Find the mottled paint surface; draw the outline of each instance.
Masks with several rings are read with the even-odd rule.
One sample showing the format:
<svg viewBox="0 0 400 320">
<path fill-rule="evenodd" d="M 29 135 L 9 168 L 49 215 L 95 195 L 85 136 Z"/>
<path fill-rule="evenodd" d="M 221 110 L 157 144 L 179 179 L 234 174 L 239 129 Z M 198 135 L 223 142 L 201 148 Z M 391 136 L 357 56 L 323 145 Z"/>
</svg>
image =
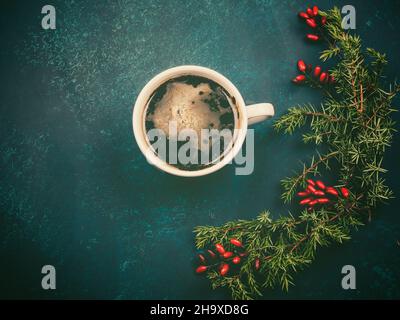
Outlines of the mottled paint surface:
<svg viewBox="0 0 400 320">
<path fill-rule="evenodd" d="M 300 57 L 315 65 L 321 46 L 307 44 L 303 39 L 306 29 L 296 18 L 296 13 L 308 4 L 297 1 L 51 1 L 57 11 L 57 28 L 54 32 L 40 29 L 41 9 L 48 1 L 1 1 L 0 93 L 0 298 L 17 298 L 201 299 L 230 298 L 227 290 L 210 290 L 209 282 L 193 273 L 195 251 L 192 231 L 195 226 L 207 224 L 218 225 L 232 219 L 255 217 L 261 210 L 270 209 L 275 217 L 299 208 L 284 206 L 280 200 L 280 180 L 299 167 L 299 159 L 306 160 L 316 151 L 300 143 L 300 136 L 290 137 L 274 134 L 269 121 L 256 126 L 256 146 L 255 173 L 249 176 L 235 176 L 232 165 L 210 176 L 188 180 L 164 174 L 148 164 L 134 141 L 131 125 L 132 106 L 141 88 L 157 73 L 169 67 L 185 64 L 196 64 L 212 68 L 227 76 L 239 89 L 248 103 L 268 101 L 275 105 L 278 117 L 291 106 L 307 102 L 319 103 L 320 95 L 313 90 L 293 86 L 289 80 L 295 73 L 295 62 Z M 398 166 L 400 143 L 398 134 L 386 158 L 387 181 L 399 197 L 376 209 L 372 222 L 355 233 L 351 242 L 319 250 L 316 263 L 295 276 L 296 285 L 287 294 L 277 290 L 265 292 L 265 298 L 400 298 L 400 254 L 399 175 Z M 357 31 L 368 45 L 387 53 L 391 62 L 388 74 L 391 79 L 400 75 L 399 5 L 396 1 L 351 1 L 357 10 Z M 345 291 L 340 288 L 341 266 L 352 263 L 357 269 L 357 290 Z M 41 291 L 41 266 L 51 264 L 57 268 L 57 290 L 52 292 Z M 317 5 L 325 9 L 348 2 L 319 1 Z"/>
</svg>

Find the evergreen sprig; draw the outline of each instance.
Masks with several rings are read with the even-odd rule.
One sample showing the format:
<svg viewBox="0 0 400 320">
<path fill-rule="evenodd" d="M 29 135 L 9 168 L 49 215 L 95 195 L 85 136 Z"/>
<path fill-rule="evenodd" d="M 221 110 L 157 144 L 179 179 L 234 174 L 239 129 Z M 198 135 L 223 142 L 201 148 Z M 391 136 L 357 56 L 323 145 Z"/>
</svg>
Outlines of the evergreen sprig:
<svg viewBox="0 0 400 320">
<path fill-rule="evenodd" d="M 329 72 L 335 79 L 334 89 L 327 92 L 321 106 L 307 105 L 293 107 L 274 124 L 275 129 L 286 134 L 291 134 L 301 126 L 309 130 L 303 134 L 303 142 L 314 143 L 323 147 L 324 152 L 313 156 L 310 163 L 304 163 L 300 172 L 282 180 L 283 191 L 282 198 L 285 202 L 290 202 L 298 189 L 305 186 L 307 177 L 320 175 L 329 171 L 338 178 L 336 187 L 351 186 L 351 192 L 348 199 L 340 199 L 332 205 L 325 206 L 312 210 L 303 210 L 296 216 L 289 215 L 273 220 L 268 211 L 261 213 L 256 219 L 232 221 L 218 227 L 212 226 L 200 226 L 195 228 L 197 249 L 204 249 L 216 243 L 222 243 L 229 251 L 234 249 L 228 240 L 233 238 L 238 239 L 243 243 L 247 255 L 237 272 L 222 276 L 216 271 L 210 270 L 207 275 L 214 289 L 220 287 L 229 287 L 234 299 L 251 299 L 262 294 L 262 289 L 279 286 L 286 291 L 293 282 L 293 274 L 312 262 L 315 257 L 317 248 L 349 240 L 351 231 L 364 223 L 376 205 L 392 198 L 393 193 L 385 183 L 383 176 L 387 171 L 383 166 L 383 158 L 386 148 L 390 146 L 395 131 L 391 113 L 395 111 L 392 105 L 393 99 L 400 90 L 399 84 L 389 85 L 387 89 L 383 81 L 383 69 L 388 62 L 385 55 L 369 47 L 363 52 L 360 38 L 342 29 L 340 12 L 337 7 L 320 14 L 328 19 L 323 29 L 328 48 L 321 53 L 320 59 L 324 61 L 334 58 L 338 62 Z M 255 268 L 255 263 L 259 263 L 259 268 Z M 335 169 L 330 170 L 333 162 Z"/>
</svg>

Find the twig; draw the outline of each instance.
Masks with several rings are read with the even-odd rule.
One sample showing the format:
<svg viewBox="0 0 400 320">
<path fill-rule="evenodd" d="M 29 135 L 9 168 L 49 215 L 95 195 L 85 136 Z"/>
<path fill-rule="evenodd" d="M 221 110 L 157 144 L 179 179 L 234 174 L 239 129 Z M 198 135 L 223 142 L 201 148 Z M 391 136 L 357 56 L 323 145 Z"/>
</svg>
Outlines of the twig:
<svg viewBox="0 0 400 320">
<path fill-rule="evenodd" d="M 313 116 L 317 116 L 326 117 L 333 121 L 341 121 L 341 119 L 331 115 L 321 112 L 305 112 L 304 115 Z"/>
<path fill-rule="evenodd" d="M 328 154 L 324 157 L 317 161 L 311 166 L 307 169 L 300 175 L 299 175 L 295 181 L 292 185 L 292 187 L 288 190 L 288 194 L 291 194 L 293 190 L 294 189 L 295 189 L 300 181 L 305 178 L 306 175 L 312 171 L 320 164 L 339 153 L 339 151 L 335 151 Z"/>
<path fill-rule="evenodd" d="M 363 110 L 363 87 L 361 82 L 360 85 L 360 112 L 363 112 L 364 108 Z"/>
<path fill-rule="evenodd" d="M 326 220 L 323 222 L 322 222 L 315 227 L 307 234 L 301 239 L 293 245 L 290 251 L 290 253 L 291 253 L 299 247 L 299 245 L 309 238 L 316 229 L 321 226 L 325 224 L 333 221 L 340 217 L 341 214 L 339 213 Z M 351 209 L 353 209 L 355 206 L 354 202 L 349 208 L 346 208 L 347 210 L 346 214 L 349 214 Z M 357 196 L 357 200 L 361 199 L 362 195 L 358 197 Z"/>
</svg>

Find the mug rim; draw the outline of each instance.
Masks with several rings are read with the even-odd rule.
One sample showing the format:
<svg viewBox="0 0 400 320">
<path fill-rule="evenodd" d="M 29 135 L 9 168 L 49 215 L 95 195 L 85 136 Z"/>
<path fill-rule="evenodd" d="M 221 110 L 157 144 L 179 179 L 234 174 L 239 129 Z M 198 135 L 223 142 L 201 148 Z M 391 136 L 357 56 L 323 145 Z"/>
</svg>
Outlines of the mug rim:
<svg viewBox="0 0 400 320">
<path fill-rule="evenodd" d="M 205 67 L 194 65 L 183 65 L 181 66 L 173 67 L 165 70 L 159 73 L 150 80 L 146 84 L 140 92 L 133 107 L 132 119 L 133 131 L 135 138 L 140 150 L 146 157 L 147 161 L 161 170 L 176 176 L 191 177 L 203 176 L 214 172 L 220 169 L 232 161 L 240 150 L 245 140 L 248 124 L 247 114 L 243 98 L 236 86 L 228 79 L 217 71 Z M 143 117 L 143 113 L 151 96 L 157 88 L 167 81 L 174 78 L 186 75 L 192 75 L 204 77 L 214 81 L 220 85 L 231 95 L 235 98 L 239 116 L 239 129 L 233 130 L 239 130 L 238 135 L 231 148 L 224 157 L 218 162 L 208 167 L 198 170 L 182 170 L 166 162 L 156 155 L 146 141 Z"/>
</svg>

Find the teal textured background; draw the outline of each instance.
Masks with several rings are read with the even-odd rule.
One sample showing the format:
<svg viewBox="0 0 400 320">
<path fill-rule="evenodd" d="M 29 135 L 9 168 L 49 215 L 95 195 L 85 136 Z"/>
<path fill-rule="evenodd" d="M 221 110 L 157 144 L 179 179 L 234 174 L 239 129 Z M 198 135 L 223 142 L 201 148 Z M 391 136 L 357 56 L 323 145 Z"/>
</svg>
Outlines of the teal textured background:
<svg viewBox="0 0 400 320">
<path fill-rule="evenodd" d="M 300 167 L 299 160 L 307 160 L 316 150 L 301 144 L 299 136 L 290 137 L 276 134 L 271 130 L 271 121 L 256 125 L 255 170 L 251 176 L 235 176 L 232 165 L 210 176 L 194 179 L 183 179 L 165 174 L 148 165 L 134 141 L 131 124 L 132 106 L 139 91 L 154 75 L 169 67 L 185 64 L 196 64 L 212 68 L 227 76 L 240 90 L 247 103 L 273 102 L 278 117 L 295 104 L 320 101 L 319 92 L 294 86 L 289 81 L 296 74 L 295 65 L 299 57 L 315 65 L 321 46 L 307 43 L 304 38 L 307 29 L 295 16 L 309 4 L 301 1 L 153 1 L 50 1 L 57 9 L 57 27 L 55 31 L 41 29 L 41 9 L 48 1 L 1 1 L 0 112 L 0 298 L 200 299 L 230 298 L 226 290 L 212 291 L 208 281 L 193 273 L 195 252 L 192 229 L 198 225 L 218 225 L 236 218 L 252 218 L 265 209 L 270 209 L 274 217 L 296 211 L 296 206 L 284 206 L 280 200 L 280 180 Z M 264 298 L 321 298 L 400 298 L 399 211 L 400 202 L 398 198 L 376 210 L 371 223 L 354 233 L 351 242 L 319 250 L 316 263 L 295 276 L 295 285 L 287 294 L 277 290 L 266 290 Z M 351 1 L 357 11 L 357 30 L 366 45 L 387 53 L 391 62 L 387 73 L 391 80 L 400 74 L 399 1 Z M 390 169 L 387 180 L 399 198 L 399 138 L 398 134 L 384 164 Z M 357 290 L 345 291 L 340 288 L 341 266 L 351 264 L 357 268 Z M 41 290 L 41 267 L 47 263 L 57 268 L 57 291 Z M 322 9 L 348 4 L 343 1 L 318 1 Z"/>
</svg>

